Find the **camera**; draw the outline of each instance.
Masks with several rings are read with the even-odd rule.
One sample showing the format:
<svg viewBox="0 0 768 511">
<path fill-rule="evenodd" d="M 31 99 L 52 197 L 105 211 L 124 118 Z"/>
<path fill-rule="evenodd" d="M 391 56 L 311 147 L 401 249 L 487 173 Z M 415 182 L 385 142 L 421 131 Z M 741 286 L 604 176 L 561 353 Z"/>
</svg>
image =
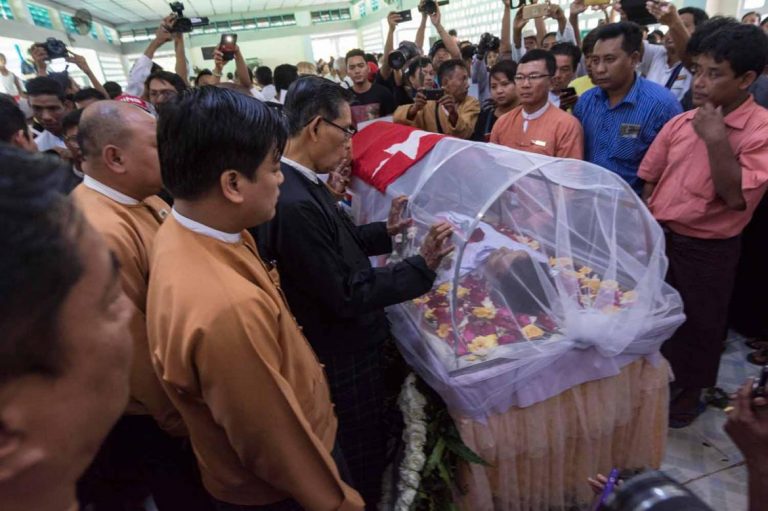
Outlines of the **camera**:
<svg viewBox="0 0 768 511">
<path fill-rule="evenodd" d="M 477 46 L 477 54 L 478 58 L 482 60 L 489 51 L 493 51 L 498 52 L 500 47 L 500 41 L 499 37 L 498 37 L 486 32 L 487 33 L 482 34 L 478 45 Z"/>
<path fill-rule="evenodd" d="M 437 6 L 447 5 L 450 2 L 447 0 L 438 1 L 432 0 L 424 0 L 418 7 L 419 12 L 424 13 L 428 15 L 434 15 L 437 11 Z"/>
<path fill-rule="evenodd" d="M 189 33 L 195 28 L 209 25 L 209 20 L 207 17 L 189 18 L 183 16 L 184 6 L 182 2 L 173 2 L 169 4 L 172 13 L 176 16 L 174 23 L 168 30 L 173 33 Z"/>
<path fill-rule="evenodd" d="M 420 53 L 415 43 L 408 41 L 402 41 L 397 49 L 391 52 L 388 57 L 388 63 L 390 67 L 395 70 L 402 69 L 412 58 L 417 57 Z"/>
<path fill-rule="evenodd" d="M 606 500 L 605 505 L 598 509 L 606 511 L 712 511 L 712 509 L 682 485 L 662 472 L 658 471 L 649 471 L 636 476 L 625 482 L 616 492 L 611 494 Z"/>
<path fill-rule="evenodd" d="M 49 61 L 50 60 L 61 58 L 66 58 L 68 55 L 68 51 L 66 45 L 60 40 L 51 37 L 46 39 L 45 43 L 36 43 L 35 46 L 44 48 L 47 53 Z"/>
</svg>

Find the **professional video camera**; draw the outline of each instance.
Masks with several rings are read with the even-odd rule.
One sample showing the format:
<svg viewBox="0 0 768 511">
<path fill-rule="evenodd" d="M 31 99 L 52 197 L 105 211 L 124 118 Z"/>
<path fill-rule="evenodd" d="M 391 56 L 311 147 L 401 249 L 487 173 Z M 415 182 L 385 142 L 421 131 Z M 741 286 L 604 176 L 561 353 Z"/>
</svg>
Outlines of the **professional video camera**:
<svg viewBox="0 0 768 511">
<path fill-rule="evenodd" d="M 486 54 L 490 51 L 498 52 L 500 47 L 500 41 L 499 37 L 498 37 L 486 32 L 487 33 L 482 34 L 478 45 L 477 46 L 477 55 L 480 60 L 484 59 Z"/>
<path fill-rule="evenodd" d="M 60 40 L 50 37 L 52 38 L 47 38 L 45 42 L 41 43 L 36 43 L 35 46 L 44 48 L 47 53 L 49 61 L 50 60 L 61 58 L 66 58 L 69 53 L 65 44 L 65 43 Z"/>
<path fill-rule="evenodd" d="M 599 509 L 603 511 L 711 511 L 713 509 L 703 502 L 685 487 L 662 472 L 658 471 L 649 471 L 633 477 L 625 482 L 616 492 L 606 496 L 604 503 Z"/>
<path fill-rule="evenodd" d="M 390 67 L 395 70 L 402 69 L 406 64 L 409 61 L 420 54 L 418 47 L 413 42 L 407 41 L 402 41 L 397 49 L 391 52 L 388 57 L 388 63 Z"/>
<path fill-rule="evenodd" d="M 184 6 L 182 2 L 171 2 L 169 6 L 176 18 L 172 26 L 168 27 L 169 31 L 173 33 L 189 33 L 195 28 L 209 25 L 209 19 L 206 17 L 202 17 L 188 18 L 183 15 Z"/>
<path fill-rule="evenodd" d="M 432 0 L 424 0 L 418 7 L 419 12 L 429 15 L 435 14 L 437 11 L 437 6 L 443 6 L 448 4 L 450 0 L 442 0 L 438 1 Z"/>
</svg>

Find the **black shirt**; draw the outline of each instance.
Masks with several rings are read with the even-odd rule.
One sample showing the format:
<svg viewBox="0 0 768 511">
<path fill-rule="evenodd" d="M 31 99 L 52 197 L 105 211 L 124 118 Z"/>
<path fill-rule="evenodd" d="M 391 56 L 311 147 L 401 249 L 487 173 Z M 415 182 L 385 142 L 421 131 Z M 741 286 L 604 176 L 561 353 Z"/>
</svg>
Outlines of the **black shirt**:
<svg viewBox="0 0 768 511">
<path fill-rule="evenodd" d="M 371 120 L 390 115 L 395 111 L 395 102 L 392 93 L 384 87 L 378 84 L 373 83 L 367 92 L 360 94 L 350 89 L 355 98 L 351 106 L 353 122 L 356 124 L 362 122 Z"/>
<path fill-rule="evenodd" d="M 415 99 L 411 96 L 403 85 L 398 86 L 395 81 L 394 72 L 391 72 L 389 78 L 384 79 L 380 71 L 376 73 L 375 83 L 386 87 L 393 95 L 396 107 L 407 104 L 413 104 Z"/>
<path fill-rule="evenodd" d="M 474 133 L 471 140 L 486 142 L 490 140 L 485 135 L 489 137 L 493 127 L 498 119 L 498 118 L 495 114 L 495 106 L 489 105 L 482 109 L 479 116 L 476 124 Z"/>
</svg>

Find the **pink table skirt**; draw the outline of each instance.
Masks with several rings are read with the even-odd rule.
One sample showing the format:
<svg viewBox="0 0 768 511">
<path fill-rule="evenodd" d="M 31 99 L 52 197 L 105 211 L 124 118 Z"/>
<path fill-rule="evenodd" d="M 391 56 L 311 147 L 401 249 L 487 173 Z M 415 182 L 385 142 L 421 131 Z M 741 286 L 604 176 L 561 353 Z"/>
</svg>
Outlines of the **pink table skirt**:
<svg viewBox="0 0 768 511">
<path fill-rule="evenodd" d="M 460 484 L 468 492 L 459 499 L 460 508 L 469 511 L 563 511 L 573 509 L 588 509 L 594 497 L 585 479 L 599 472 L 606 474 L 613 468 L 659 468 L 663 457 L 667 434 L 669 366 L 665 360 L 653 364 L 642 358 L 622 368 L 618 375 L 581 384 L 554 397 L 525 408 L 513 407 L 503 414 L 490 416 L 486 424 L 455 416 L 455 421 L 465 443 L 494 466 L 487 468 L 473 464 L 463 472 Z"/>
</svg>

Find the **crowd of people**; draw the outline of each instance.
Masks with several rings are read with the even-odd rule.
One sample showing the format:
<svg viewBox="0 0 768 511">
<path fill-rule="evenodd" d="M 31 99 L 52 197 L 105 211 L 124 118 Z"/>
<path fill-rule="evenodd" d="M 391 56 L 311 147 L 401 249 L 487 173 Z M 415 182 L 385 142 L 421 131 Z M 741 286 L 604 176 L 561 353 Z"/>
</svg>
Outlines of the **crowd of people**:
<svg viewBox="0 0 768 511">
<path fill-rule="evenodd" d="M 649 1 L 648 9 L 667 30 L 653 32 L 626 19 L 619 3 L 606 10 L 602 24 L 581 38 L 578 17 L 588 10 L 583 0 L 575 0 L 568 13 L 552 5 L 544 16 L 557 21 L 557 32 L 546 33 L 543 16 L 530 21 L 504 1 L 501 34 L 486 34 L 476 46 L 442 27 L 440 11 L 422 16 L 416 40 L 393 47 L 400 14 L 390 13 L 384 54 L 373 55 L 358 48 L 331 60 L 250 69 L 238 47 L 231 82 L 223 75 L 228 56 L 217 48 L 213 68 L 188 73 L 183 37 L 170 30 L 174 18 L 166 18 L 130 72 L 126 86 L 99 82 L 82 56 L 67 56 L 92 82 L 82 89 L 65 73 L 50 73 L 44 46 L 30 48 L 37 76 L 23 83 L 0 56 L 0 131 L 0 235 L 6 240 L 0 260 L 0 509 L 55 510 L 77 505 L 92 510 L 140 509 L 151 496 L 158 510 L 374 510 L 398 421 L 391 405 L 402 380 L 402 363 L 393 345 L 384 308 L 418 297 L 432 289 L 440 263 L 454 250 L 450 223 L 432 225 L 419 254 L 385 267 L 372 268 L 369 257 L 392 252 L 392 239 L 408 227 L 405 196 L 394 199 L 387 221 L 356 226 L 338 205 L 349 181 L 352 138 L 368 121 L 383 119 L 431 132 L 550 156 L 590 161 L 616 174 L 640 196 L 665 232 L 669 282 L 682 296 L 687 321 L 661 348 L 672 367 L 669 427 L 687 427 L 703 412 L 702 391 L 714 387 L 729 326 L 749 337 L 752 364 L 768 364 L 768 329 L 762 296 L 768 277 L 763 259 L 768 211 L 768 21 L 751 12 L 740 20 Z M 747 456 L 752 503 L 768 501 L 768 406 L 742 390 L 726 429 Z M 167 42 L 175 44 L 176 68 L 163 71 L 152 57 Z M 440 38 L 422 55 L 428 21 Z"/>
</svg>

